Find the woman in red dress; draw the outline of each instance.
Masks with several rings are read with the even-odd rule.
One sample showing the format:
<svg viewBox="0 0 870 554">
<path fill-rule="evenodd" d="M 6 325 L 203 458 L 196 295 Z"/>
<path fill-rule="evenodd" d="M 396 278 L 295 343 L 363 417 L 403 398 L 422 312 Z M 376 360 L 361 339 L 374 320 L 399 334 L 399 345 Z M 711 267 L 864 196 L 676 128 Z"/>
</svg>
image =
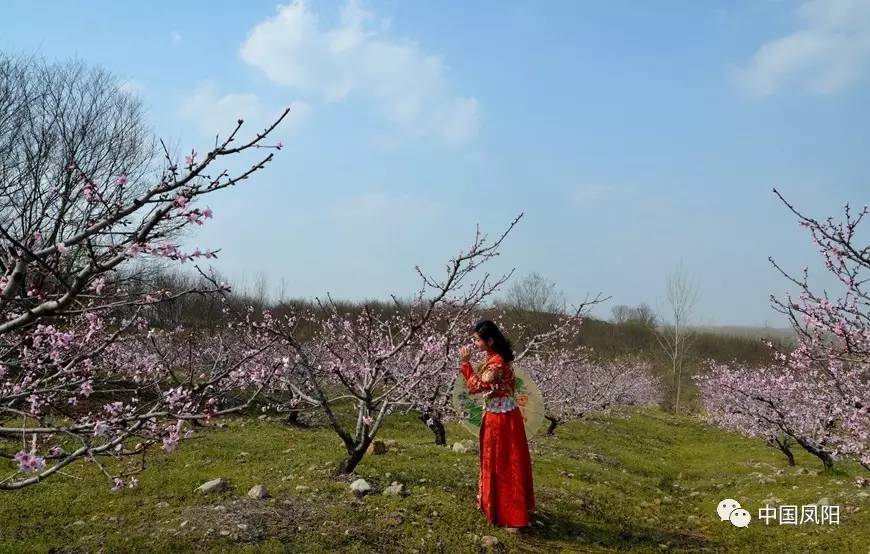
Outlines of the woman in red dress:
<svg viewBox="0 0 870 554">
<path fill-rule="evenodd" d="M 476 324 L 473 340 L 476 347 L 489 355 L 478 376 L 470 365 L 470 350 L 467 345 L 460 350 L 462 372 L 466 380 L 468 391 L 473 394 L 483 392 L 486 402 L 479 435 L 480 445 L 480 468 L 478 494 L 478 508 L 482 510 L 490 523 L 516 531 L 530 525 L 531 512 L 535 510 L 531 462 L 522 415 L 515 398 L 515 379 L 510 363 L 514 357 L 510 344 L 493 321 L 485 320 Z"/>
</svg>

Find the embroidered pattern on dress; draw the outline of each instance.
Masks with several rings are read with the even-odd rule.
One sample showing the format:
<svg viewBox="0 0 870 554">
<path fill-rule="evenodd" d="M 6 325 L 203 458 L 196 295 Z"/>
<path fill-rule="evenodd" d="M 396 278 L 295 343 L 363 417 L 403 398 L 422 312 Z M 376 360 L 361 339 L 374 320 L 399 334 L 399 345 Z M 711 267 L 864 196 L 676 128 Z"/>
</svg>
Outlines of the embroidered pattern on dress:
<svg viewBox="0 0 870 554">
<path fill-rule="evenodd" d="M 517 407 L 515 398 L 511 396 L 505 397 L 486 398 L 485 406 L 485 410 L 498 413 L 507 412 Z"/>
</svg>

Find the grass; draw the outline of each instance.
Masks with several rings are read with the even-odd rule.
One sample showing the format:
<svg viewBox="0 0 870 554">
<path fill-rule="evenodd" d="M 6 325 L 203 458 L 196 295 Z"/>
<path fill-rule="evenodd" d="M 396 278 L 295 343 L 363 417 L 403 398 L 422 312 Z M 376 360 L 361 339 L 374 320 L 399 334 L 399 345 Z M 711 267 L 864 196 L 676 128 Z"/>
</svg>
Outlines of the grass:
<svg viewBox="0 0 870 554">
<path fill-rule="evenodd" d="M 77 464 L 65 475 L 21 491 L 5 492 L 0 509 L 0 552 L 191 552 L 478 552 L 482 535 L 495 535 L 509 552 L 604 552 L 630 549 L 640 552 L 808 552 L 867 553 L 870 542 L 870 489 L 855 488 L 854 477 L 868 473 L 855 464 L 840 463 L 833 473 L 825 475 L 816 459 L 796 450 L 797 468 L 790 468 L 780 453 L 758 441 L 656 410 L 646 409 L 565 424 L 551 437 L 537 436 L 530 439 L 538 512 L 536 525 L 526 534 L 512 535 L 490 526 L 475 507 L 478 455 L 435 446 L 428 430 L 413 416 L 393 416 L 379 438 L 396 440 L 399 446 L 382 455 L 367 455 L 355 472 L 373 486 L 375 493 L 357 500 L 350 492 L 348 482 L 329 477 L 329 468 L 340 456 L 339 440 L 327 427 L 289 428 L 270 420 L 236 419 L 186 442 L 174 454 L 150 456 L 138 488 L 114 492 L 92 464 Z M 840 525 L 765 525 L 755 517 L 765 498 L 776 504 L 814 504 L 824 497 L 840 507 Z M 715 506 L 725 497 L 737 499 L 754 517 L 748 528 L 738 528 L 719 520 Z M 218 477 L 228 479 L 230 491 L 203 496 L 193 490 L 203 482 Z M 408 497 L 386 497 L 378 493 L 396 479 L 411 491 Z M 244 495 L 255 484 L 265 484 L 272 498 L 252 500 Z M 448 442 L 470 438 L 459 426 L 448 426 Z M 12 464 L 0 460 L 0 469 L 8 474 Z"/>
</svg>

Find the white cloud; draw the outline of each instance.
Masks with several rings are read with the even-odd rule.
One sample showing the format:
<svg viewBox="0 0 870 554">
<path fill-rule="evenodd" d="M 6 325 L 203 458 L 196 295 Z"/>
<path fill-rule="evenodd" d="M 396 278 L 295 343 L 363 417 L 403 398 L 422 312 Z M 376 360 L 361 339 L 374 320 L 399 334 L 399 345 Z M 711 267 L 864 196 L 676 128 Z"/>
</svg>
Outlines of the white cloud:
<svg viewBox="0 0 870 554">
<path fill-rule="evenodd" d="M 870 0 L 812 0 L 801 5 L 796 12 L 803 23 L 803 27 L 786 36 L 767 42 L 760 47 L 747 65 L 736 70 L 734 76 L 737 85 L 749 94 L 761 96 L 771 95 L 789 86 L 795 86 L 816 94 L 829 94 L 837 92 L 858 80 L 870 65 Z"/>
<path fill-rule="evenodd" d="M 479 113 L 478 102 L 473 98 L 460 98 L 454 100 L 443 108 L 440 115 L 439 133 L 447 142 L 455 144 L 463 144 L 469 142 L 477 133 L 479 122 Z"/>
<path fill-rule="evenodd" d="M 243 131 L 247 134 L 259 132 L 276 119 L 284 107 L 266 109 L 258 96 L 250 93 L 241 94 L 233 93 L 221 95 L 214 84 L 206 83 L 196 88 L 190 96 L 184 100 L 179 108 L 179 114 L 193 123 L 202 134 L 212 136 L 218 134 L 225 136 L 234 129 L 238 119 L 244 119 Z M 291 130 L 300 124 L 310 114 L 310 106 L 304 102 L 297 101 L 290 104 L 291 110 L 276 130 L 284 131 Z"/>
<path fill-rule="evenodd" d="M 331 101 L 338 101 L 355 94 L 373 99 L 387 119 L 416 135 L 434 135 L 451 144 L 465 144 L 474 138 L 478 128 L 479 112 L 477 99 L 452 96 L 446 88 L 443 63 L 438 57 L 424 53 L 415 43 L 382 36 L 390 24 L 384 20 L 378 22 L 373 14 L 361 8 L 355 0 L 349 0 L 342 10 L 339 25 L 330 29 L 324 28 L 317 17 L 301 0 L 280 7 L 276 15 L 260 23 L 251 31 L 241 47 L 240 53 L 243 60 L 262 71 L 271 81 L 285 86 L 316 93 Z"/>
</svg>

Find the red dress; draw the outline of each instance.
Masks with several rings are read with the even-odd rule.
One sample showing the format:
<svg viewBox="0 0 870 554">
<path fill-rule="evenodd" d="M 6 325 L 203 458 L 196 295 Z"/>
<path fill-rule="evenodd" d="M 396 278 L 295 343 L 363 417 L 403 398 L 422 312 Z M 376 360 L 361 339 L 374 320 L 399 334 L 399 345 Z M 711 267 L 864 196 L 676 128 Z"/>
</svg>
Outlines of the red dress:
<svg viewBox="0 0 870 554">
<path fill-rule="evenodd" d="M 522 415 L 514 400 L 515 379 L 510 364 L 498 354 L 492 354 L 482 368 L 480 375 L 476 375 L 469 361 L 463 362 L 461 370 L 465 377 L 469 393 L 483 392 L 487 402 L 480 429 L 480 464 L 478 506 L 491 524 L 506 527 L 524 527 L 530 525 L 530 512 L 535 510 L 531 462 Z"/>
</svg>

